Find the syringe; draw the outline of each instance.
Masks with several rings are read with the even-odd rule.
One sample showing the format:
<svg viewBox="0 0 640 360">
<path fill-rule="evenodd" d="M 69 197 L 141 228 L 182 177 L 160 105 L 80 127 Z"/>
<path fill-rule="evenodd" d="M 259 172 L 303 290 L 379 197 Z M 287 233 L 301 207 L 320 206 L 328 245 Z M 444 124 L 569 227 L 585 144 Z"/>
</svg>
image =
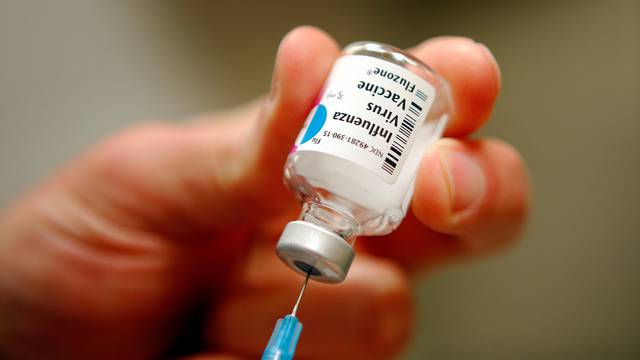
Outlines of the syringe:
<svg viewBox="0 0 640 360">
<path fill-rule="evenodd" d="M 302 330 L 302 325 L 295 316 L 297 312 L 309 279 L 311 272 L 308 272 L 297 300 L 291 313 L 283 318 L 278 319 L 269 341 L 262 356 L 262 360 L 292 360 L 300 334 Z"/>
</svg>

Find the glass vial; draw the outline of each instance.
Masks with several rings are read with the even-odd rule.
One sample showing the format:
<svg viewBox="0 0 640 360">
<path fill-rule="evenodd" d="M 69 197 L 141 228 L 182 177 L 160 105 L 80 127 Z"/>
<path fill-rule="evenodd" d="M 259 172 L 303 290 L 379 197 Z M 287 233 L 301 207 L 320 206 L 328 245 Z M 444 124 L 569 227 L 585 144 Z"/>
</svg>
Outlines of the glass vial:
<svg viewBox="0 0 640 360">
<path fill-rule="evenodd" d="M 357 42 L 347 46 L 336 61 L 320 95 L 298 137 L 286 163 L 284 174 L 285 182 L 302 204 L 300 219 L 287 224 L 276 247 L 277 255 L 293 269 L 318 281 L 336 284 L 344 280 L 355 254 L 352 248 L 357 235 L 385 235 L 396 229 L 406 214 L 410 202 L 416 172 L 421 158 L 429 144 L 441 136 L 447 121 L 451 102 L 449 88 L 445 80 L 419 60 L 404 51 L 388 45 L 372 42 Z"/>
</svg>

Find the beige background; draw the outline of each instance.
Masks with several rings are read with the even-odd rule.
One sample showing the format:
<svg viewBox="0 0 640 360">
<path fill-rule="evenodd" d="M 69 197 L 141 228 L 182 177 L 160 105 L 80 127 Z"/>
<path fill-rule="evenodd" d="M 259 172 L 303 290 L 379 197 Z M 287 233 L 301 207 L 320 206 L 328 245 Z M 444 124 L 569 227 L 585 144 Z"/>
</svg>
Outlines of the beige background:
<svg viewBox="0 0 640 360">
<path fill-rule="evenodd" d="M 285 3 L 226 1 L 0 1 L 0 202 L 3 206 L 66 159 L 119 128 L 144 118 L 180 118 L 195 112 L 237 104 L 267 91 L 273 58 L 278 41 L 287 30 L 298 24 L 317 24 L 333 34 L 342 44 L 367 38 L 406 47 L 437 34 L 467 35 L 490 46 L 502 66 L 503 90 L 492 121 L 482 133 L 508 140 L 521 150 L 530 167 L 534 185 L 534 210 L 525 239 L 506 253 L 436 272 L 416 285 L 420 304 L 417 334 L 404 359 L 640 359 L 640 3 L 636 1 L 466 1 L 453 3 L 440 1 L 323 1 L 304 6 L 295 1 Z"/>
</svg>

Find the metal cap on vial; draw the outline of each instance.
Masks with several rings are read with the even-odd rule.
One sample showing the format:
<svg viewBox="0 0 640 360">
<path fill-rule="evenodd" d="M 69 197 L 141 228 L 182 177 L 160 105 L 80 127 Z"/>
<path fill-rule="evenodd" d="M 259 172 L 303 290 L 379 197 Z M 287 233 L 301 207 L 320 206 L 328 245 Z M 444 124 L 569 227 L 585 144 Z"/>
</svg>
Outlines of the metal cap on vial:
<svg viewBox="0 0 640 360">
<path fill-rule="evenodd" d="M 310 274 L 311 278 L 317 281 L 328 283 L 338 283 L 344 280 L 355 255 L 353 248 L 341 237 L 335 233 L 315 224 L 299 220 L 288 223 L 284 229 L 276 247 L 277 254 L 289 267 L 304 275 Z"/>
</svg>

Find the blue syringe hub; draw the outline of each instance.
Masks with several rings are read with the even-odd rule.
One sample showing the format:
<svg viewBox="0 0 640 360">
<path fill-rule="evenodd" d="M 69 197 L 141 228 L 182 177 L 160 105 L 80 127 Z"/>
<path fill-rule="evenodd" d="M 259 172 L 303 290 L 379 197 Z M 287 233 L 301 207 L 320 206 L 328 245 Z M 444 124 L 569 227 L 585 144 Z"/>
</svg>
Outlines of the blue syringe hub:
<svg viewBox="0 0 640 360">
<path fill-rule="evenodd" d="M 278 319 L 268 344 L 262 356 L 262 360 L 292 360 L 296 347 L 299 338 L 302 330 L 302 325 L 294 315 L 288 315 L 283 318 Z"/>
</svg>

